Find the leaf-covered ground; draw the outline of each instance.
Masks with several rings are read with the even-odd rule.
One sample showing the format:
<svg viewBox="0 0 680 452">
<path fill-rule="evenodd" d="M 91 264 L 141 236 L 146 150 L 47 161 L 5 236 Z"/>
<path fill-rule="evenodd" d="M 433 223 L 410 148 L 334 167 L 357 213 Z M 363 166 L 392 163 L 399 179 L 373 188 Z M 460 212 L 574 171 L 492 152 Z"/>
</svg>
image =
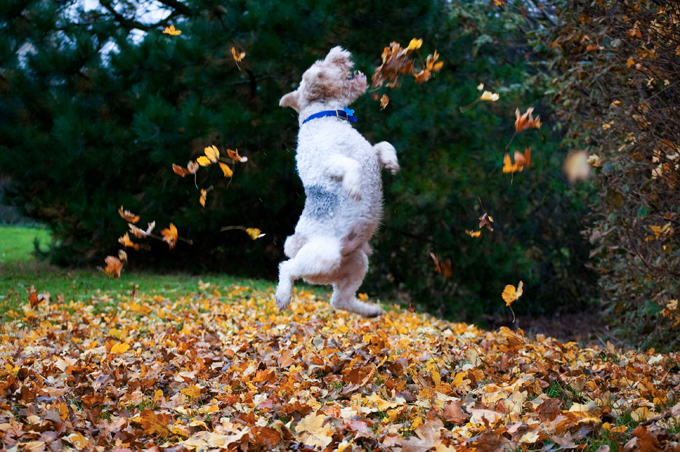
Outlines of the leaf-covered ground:
<svg viewBox="0 0 680 452">
<path fill-rule="evenodd" d="M 262 292 L 239 286 L 223 287 L 204 285 L 194 295 L 169 299 L 161 295 L 98 295 L 86 302 L 33 296 L 20 311 L 7 314 L 13 320 L 0 326 L 0 437 L 7 450 L 217 450 L 342 450 L 465 451 L 582 449 L 603 451 L 620 449 L 649 451 L 678 449 L 680 425 L 679 383 L 680 354 L 664 355 L 579 347 L 539 336 L 536 342 L 506 328 L 488 333 L 471 325 L 453 324 L 402 309 L 371 321 L 331 309 L 326 300 L 304 291 L 297 293 L 289 311 L 278 314 L 271 291 Z"/>
</svg>

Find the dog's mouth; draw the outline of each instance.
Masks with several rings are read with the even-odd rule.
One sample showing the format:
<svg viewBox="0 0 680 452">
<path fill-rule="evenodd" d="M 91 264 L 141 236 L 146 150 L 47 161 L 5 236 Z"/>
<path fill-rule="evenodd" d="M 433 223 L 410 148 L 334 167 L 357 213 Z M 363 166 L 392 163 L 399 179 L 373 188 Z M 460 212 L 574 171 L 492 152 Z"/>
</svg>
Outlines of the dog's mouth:
<svg viewBox="0 0 680 452">
<path fill-rule="evenodd" d="M 355 78 L 359 78 L 364 77 L 366 76 L 360 71 L 356 71 L 352 72 L 353 71 L 348 71 L 346 74 L 346 80 L 354 80 Z"/>
</svg>

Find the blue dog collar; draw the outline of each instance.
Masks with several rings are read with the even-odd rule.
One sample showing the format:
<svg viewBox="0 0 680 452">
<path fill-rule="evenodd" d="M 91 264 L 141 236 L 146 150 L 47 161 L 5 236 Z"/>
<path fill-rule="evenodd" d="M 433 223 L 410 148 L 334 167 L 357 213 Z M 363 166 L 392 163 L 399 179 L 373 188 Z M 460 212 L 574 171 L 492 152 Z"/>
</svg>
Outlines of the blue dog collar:
<svg viewBox="0 0 680 452">
<path fill-rule="evenodd" d="M 311 120 L 329 116 L 348 120 L 350 122 L 357 122 L 357 117 L 353 115 L 355 111 L 346 107 L 342 110 L 330 110 L 324 111 L 311 115 L 303 121 L 303 124 Z"/>
</svg>

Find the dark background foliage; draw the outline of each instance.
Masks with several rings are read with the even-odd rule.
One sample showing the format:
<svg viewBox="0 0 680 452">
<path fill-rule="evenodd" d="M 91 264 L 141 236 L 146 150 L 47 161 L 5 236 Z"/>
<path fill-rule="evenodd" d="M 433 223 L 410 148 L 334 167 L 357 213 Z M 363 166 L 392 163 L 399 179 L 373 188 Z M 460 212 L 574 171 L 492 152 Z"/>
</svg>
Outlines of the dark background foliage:
<svg viewBox="0 0 680 452">
<path fill-rule="evenodd" d="M 386 91 L 392 102 L 383 112 L 369 94 L 354 104 L 360 122 L 355 127 L 372 142 L 389 140 L 398 150 L 402 171 L 395 177 L 385 174 L 386 216 L 374 244 L 371 270 L 361 291 L 410 301 L 435 313 L 463 320 L 479 320 L 483 314 L 507 312 L 500 295 L 505 285 L 525 281 L 525 294 L 515 310 L 536 313 L 585 308 L 595 295 L 593 275 L 585 269 L 589 247 L 580 235 L 588 191 L 568 187 L 560 168 L 567 151 L 558 145 L 563 136 L 544 94 L 552 88 L 544 65 L 534 58 L 526 35 L 552 18 L 538 11 L 490 7 L 488 2 L 332 1 L 162 1 L 173 14 L 156 24 L 143 23 L 133 2 L 102 1 L 101 11 L 75 11 L 72 2 L 12 0 L 0 4 L 0 172 L 10 178 L 4 198 L 30 217 L 46 223 L 55 234 L 50 258 L 60 265 L 96 265 L 115 250 L 126 225 L 116 212 L 120 204 L 161 227 L 174 222 L 182 236 L 193 239 L 193 247 L 182 243 L 174 250 L 153 242 L 151 251 L 130 254 L 130 268 L 173 268 L 275 278 L 284 238 L 292 232 L 305 198 L 294 168 L 297 121 L 293 110 L 278 108 L 279 97 L 295 88 L 303 71 L 338 43 L 352 52 L 358 68 L 370 75 L 380 62 L 381 49 L 395 39 L 405 45 L 415 36 L 424 40 L 423 56 L 437 49 L 445 63 L 443 70 L 422 86 L 405 77 L 402 88 Z M 170 167 L 196 158 L 207 145 L 236 148 L 250 160 L 237 168 L 231 184 L 217 169 L 199 171 L 198 182 L 201 187 L 213 186 L 204 209 L 191 179 L 175 176 Z M 506 151 L 514 130 L 514 109 L 534 106 L 547 126 L 518 135 Z M 512 176 L 501 172 L 504 153 L 532 148 L 534 167 Z M 458 108 L 479 97 L 478 84 L 501 93 L 501 101 L 461 113 Z M 495 232 L 483 231 L 481 240 L 468 237 L 463 231 L 475 228 L 484 210 L 494 218 Z M 240 231 L 218 232 L 226 225 L 256 226 L 268 235 L 253 243 Z M 452 278 L 435 273 L 430 253 L 452 261 Z M 231 55 L 231 47 L 248 53 L 238 68 Z M 183 35 L 167 36 L 160 31 L 173 22 Z M 114 42 L 116 51 L 103 52 Z"/>
<path fill-rule="evenodd" d="M 678 309 L 668 309 L 669 302 L 680 299 L 680 186 L 680 117 L 678 113 L 680 74 L 680 5 L 674 1 L 573 1 L 559 2 L 559 22 L 540 44 L 550 51 L 550 59 L 558 77 L 555 81 L 557 89 L 553 101 L 560 119 L 570 126 L 564 141 L 565 146 L 587 149 L 600 158 L 600 167 L 596 169 L 599 192 L 594 200 L 590 217 L 592 224 L 588 236 L 594 247 L 591 254 L 601 275 L 602 299 L 607 316 L 619 333 L 644 347 L 678 347 Z M 666 228 L 662 234 L 655 234 L 652 227 Z"/>
</svg>

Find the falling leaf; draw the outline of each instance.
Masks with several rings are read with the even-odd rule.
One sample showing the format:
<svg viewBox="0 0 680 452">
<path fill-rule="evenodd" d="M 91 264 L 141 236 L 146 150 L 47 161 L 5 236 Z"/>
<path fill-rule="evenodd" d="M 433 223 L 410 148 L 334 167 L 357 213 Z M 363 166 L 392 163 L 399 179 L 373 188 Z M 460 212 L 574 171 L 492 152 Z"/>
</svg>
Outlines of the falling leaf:
<svg viewBox="0 0 680 452">
<path fill-rule="evenodd" d="M 219 165 L 225 177 L 231 177 L 233 176 L 233 172 L 230 167 L 226 164 L 222 162 L 219 162 Z"/>
<path fill-rule="evenodd" d="M 504 289 L 502 296 L 503 300 L 506 302 L 506 306 L 509 306 L 520 297 L 522 296 L 523 292 L 523 283 L 524 282 L 520 281 L 518 287 L 516 288 L 512 285 L 507 285 Z"/>
<path fill-rule="evenodd" d="M 364 302 L 368 300 L 368 295 L 365 293 L 360 293 L 359 292 L 358 297 L 360 300 L 360 301 Z"/>
<path fill-rule="evenodd" d="M 521 114 L 519 109 L 516 109 L 515 115 L 516 115 L 515 127 L 517 133 L 533 128 L 540 128 L 542 124 L 541 125 L 540 117 L 533 118 L 532 113 L 534 109 L 533 107 L 529 107 L 524 115 Z"/>
<path fill-rule="evenodd" d="M 181 34 L 182 33 L 181 30 L 177 30 L 174 25 L 170 25 L 170 26 L 165 28 L 163 32 L 165 34 L 171 35 L 172 36 L 176 36 Z"/>
<path fill-rule="evenodd" d="M 126 247 L 130 247 L 136 250 L 139 250 L 139 244 L 137 244 L 131 241 L 128 233 L 125 233 L 125 235 L 119 238 L 118 241 L 120 243 L 124 246 Z"/>
<path fill-rule="evenodd" d="M 130 223 L 128 225 L 131 233 L 136 237 L 139 238 L 146 238 L 148 235 L 148 233 L 140 228 Z"/>
<path fill-rule="evenodd" d="M 251 240 L 255 240 L 264 236 L 266 234 L 261 233 L 260 229 L 254 228 L 248 228 L 244 231 L 253 239 Z"/>
<path fill-rule="evenodd" d="M 160 232 L 163 237 L 163 241 L 167 242 L 171 250 L 174 248 L 177 242 L 178 236 L 178 232 L 174 224 L 170 223 L 169 228 L 164 229 Z"/>
<path fill-rule="evenodd" d="M 199 201 L 202 206 L 205 207 L 205 204 L 207 196 L 207 192 L 205 189 L 201 189 L 201 193 Z"/>
<path fill-rule="evenodd" d="M 140 217 L 126 210 L 123 210 L 123 206 L 121 206 L 118 211 L 119 215 L 127 221 L 131 223 L 136 223 L 139 221 Z"/>
<path fill-rule="evenodd" d="M 107 276 L 112 277 L 119 279 L 122 271 L 123 264 L 119 259 L 114 256 L 107 256 L 105 259 L 106 267 L 102 270 Z"/>
<path fill-rule="evenodd" d="M 489 91 L 484 91 L 480 98 L 480 100 L 485 101 L 489 101 L 494 102 L 499 100 L 500 96 L 498 93 L 493 93 Z"/>
<path fill-rule="evenodd" d="M 569 182 L 572 183 L 582 180 L 588 179 L 590 172 L 590 166 L 588 163 L 588 153 L 585 151 L 575 151 L 577 152 L 570 153 L 564 161 L 563 168 Z"/>
<path fill-rule="evenodd" d="M 481 229 L 485 226 L 487 227 L 489 231 L 493 231 L 491 224 L 495 220 L 485 212 L 482 216 L 479 217 L 480 222 L 479 224 L 479 228 Z"/>
<path fill-rule="evenodd" d="M 204 151 L 205 155 L 197 158 L 196 162 L 201 166 L 208 166 L 214 163 L 218 162 L 220 154 L 218 149 L 214 145 L 205 148 Z"/>
<path fill-rule="evenodd" d="M 414 73 L 416 83 L 422 83 L 426 81 L 430 78 L 432 72 L 436 72 L 440 71 L 443 66 L 443 62 L 437 62 L 439 55 L 436 50 L 433 55 L 429 55 L 426 61 L 426 65 L 424 69 L 417 73 Z"/>
<path fill-rule="evenodd" d="M 420 39 L 413 38 L 409 43 L 409 44 L 406 50 L 409 52 L 419 49 L 422 45 L 424 40 Z"/>
<path fill-rule="evenodd" d="M 504 157 L 504 164 L 502 169 L 503 173 L 512 173 L 520 171 L 523 171 L 524 167 L 530 165 L 531 155 L 530 148 L 526 148 L 524 154 L 520 153 L 516 151 L 514 154 L 515 161 L 513 164 L 509 155 L 507 153 Z"/>
<path fill-rule="evenodd" d="M 372 79 L 372 83 L 374 87 L 382 86 L 386 81 L 389 88 L 399 87 L 399 76 L 413 73 L 414 65 L 414 60 L 408 56 L 411 52 L 408 48 L 403 49 L 400 44 L 396 42 L 392 42 L 389 47 L 385 47 L 382 54 L 382 64 L 376 69 Z"/>
<path fill-rule="evenodd" d="M 243 163 L 248 161 L 248 158 L 239 155 L 238 150 L 235 150 L 227 149 L 227 153 L 230 158 L 236 161 Z"/>
<path fill-rule="evenodd" d="M 185 168 L 179 166 L 175 164 L 172 165 L 172 168 L 175 173 L 183 177 L 189 174 L 196 174 L 200 166 L 197 162 L 190 161 Z"/>
<path fill-rule="evenodd" d="M 465 229 L 465 233 L 474 238 L 477 238 L 481 236 L 481 230 L 476 231 L 466 230 Z"/>
<path fill-rule="evenodd" d="M 127 253 L 123 250 L 119 250 L 118 252 L 118 256 L 119 260 L 123 262 L 127 262 Z"/>
<path fill-rule="evenodd" d="M 237 64 L 238 63 L 241 62 L 246 55 L 246 53 L 244 52 L 237 52 L 234 46 L 233 48 L 232 46 L 231 51 L 233 58 Z"/>
<path fill-rule="evenodd" d="M 482 91 L 484 88 L 484 83 L 480 83 L 477 87 L 477 90 Z"/>
<path fill-rule="evenodd" d="M 386 108 L 389 103 L 390 100 L 389 97 L 385 94 L 384 93 L 380 99 L 380 102 L 381 110 Z"/>
<path fill-rule="evenodd" d="M 443 274 L 446 278 L 450 278 L 452 275 L 451 260 L 452 259 L 448 258 L 444 261 L 440 262 L 436 255 L 434 253 L 430 253 L 431 258 L 432 258 L 435 265 L 435 271 L 438 273 Z"/>
<path fill-rule="evenodd" d="M 121 354 L 125 353 L 129 350 L 130 346 L 129 344 L 125 343 L 117 343 L 112 346 L 110 353 L 115 354 Z"/>
</svg>

